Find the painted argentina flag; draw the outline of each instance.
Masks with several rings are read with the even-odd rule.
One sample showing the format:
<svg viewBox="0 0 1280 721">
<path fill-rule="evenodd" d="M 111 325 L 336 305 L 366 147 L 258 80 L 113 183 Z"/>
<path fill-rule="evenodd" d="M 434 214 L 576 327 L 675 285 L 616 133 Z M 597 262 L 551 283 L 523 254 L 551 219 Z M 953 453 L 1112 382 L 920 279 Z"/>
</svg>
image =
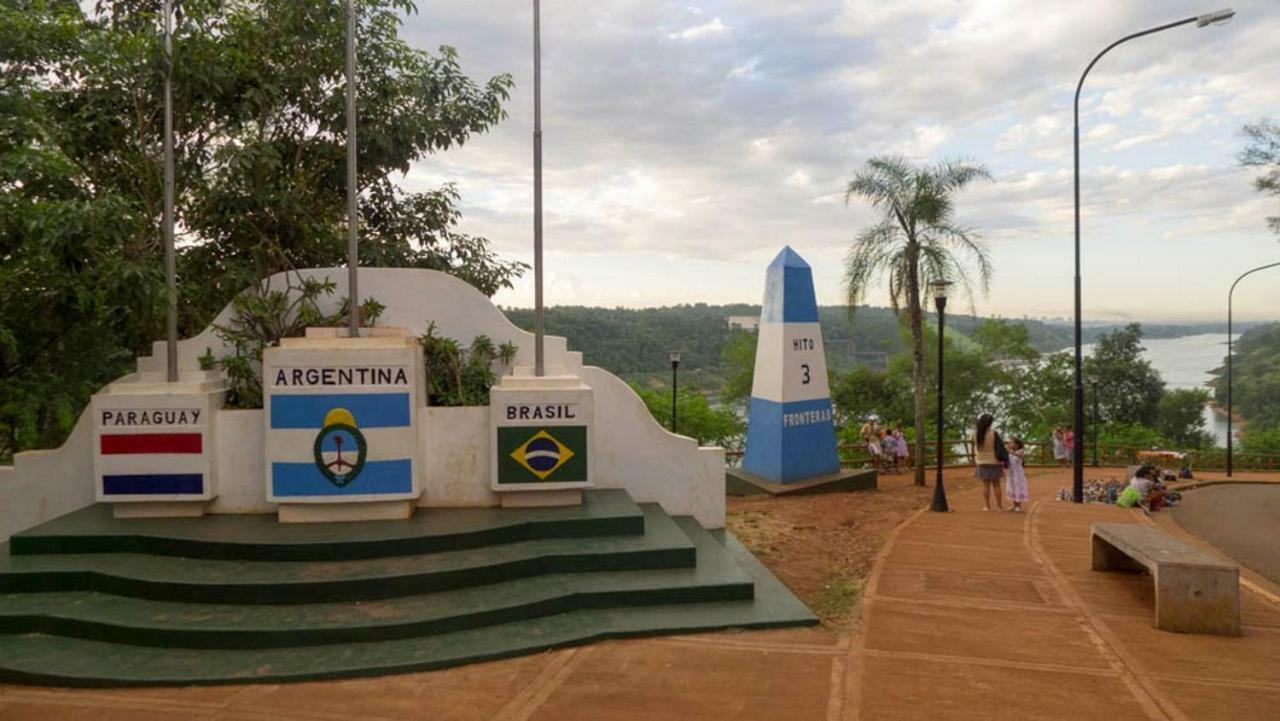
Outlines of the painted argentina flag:
<svg viewBox="0 0 1280 721">
<path fill-rule="evenodd" d="M 274 502 L 309 500 L 356 500 L 405 498 L 414 495 L 413 455 L 417 437 L 414 415 L 412 368 L 401 366 L 343 366 L 337 367 L 277 367 L 267 370 L 268 391 L 267 398 L 269 498 Z"/>
</svg>

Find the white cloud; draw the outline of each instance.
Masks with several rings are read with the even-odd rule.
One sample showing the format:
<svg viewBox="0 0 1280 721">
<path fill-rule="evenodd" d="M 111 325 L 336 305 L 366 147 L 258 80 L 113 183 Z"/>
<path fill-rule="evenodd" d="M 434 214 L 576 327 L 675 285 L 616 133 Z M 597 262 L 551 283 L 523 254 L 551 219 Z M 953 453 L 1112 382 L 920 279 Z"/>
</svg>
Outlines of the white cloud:
<svg viewBox="0 0 1280 721">
<path fill-rule="evenodd" d="M 759 299 L 760 270 L 784 242 L 794 246 L 814 264 L 820 300 L 838 302 L 839 260 L 851 237 L 874 217 L 859 201 L 846 206 L 842 192 L 847 179 L 873 154 L 901 153 L 919 162 L 955 155 L 985 161 L 997 175 L 997 182 L 976 184 L 957 198 L 957 216 L 990 240 L 997 268 L 994 293 L 979 309 L 1019 316 L 1033 304 L 1036 313 L 1063 314 L 1070 310 L 1071 189 L 1072 101 L 1076 80 L 1093 53 L 1125 33 L 1202 10 L 1198 0 L 1088 0 L 1055 4 L 991 0 L 905 0 L 887 3 L 862 0 L 740 0 L 730 6 L 660 0 L 566 1 L 543 6 L 543 68 L 548 258 L 566 278 L 562 302 L 641 303 Z M 1205 239 L 1219 255 L 1247 262 L 1273 239 L 1261 220 L 1274 212 L 1248 185 L 1250 174 L 1235 168 L 1242 123 L 1280 109 L 1280 56 L 1273 47 L 1280 30 L 1280 6 L 1272 0 L 1235 0 L 1239 18 L 1226 28 L 1172 30 L 1118 47 L 1092 70 L 1081 97 L 1083 219 L 1089 245 L 1086 294 L 1111 297 L 1128 287 L 1124 275 L 1144 253 L 1176 270 L 1195 267 L 1200 275 L 1173 297 L 1133 297 L 1133 312 L 1169 315 L 1207 307 L 1197 288 L 1217 288 L 1227 263 L 1203 264 Z M 420 188 L 455 180 L 464 198 L 462 231 L 486 236 L 507 257 L 528 259 L 531 198 L 530 40 L 527 14 L 494 13 L 482 3 L 431 4 L 406 21 L 405 33 L 416 47 L 457 46 L 464 71 L 476 79 L 510 71 L 517 81 L 506 122 L 462 147 L 416 164 L 404 183 Z M 523 290 L 503 302 L 529 303 Z M 699 268 L 700 277 L 672 269 Z"/>
<path fill-rule="evenodd" d="M 752 58 L 747 61 L 732 68 L 728 73 L 728 77 L 733 78 L 751 78 L 757 75 L 756 71 L 760 64 L 761 58 L 757 56 Z"/>
<path fill-rule="evenodd" d="M 802 169 L 797 169 L 784 178 L 783 183 L 785 186 L 795 188 L 804 188 L 809 187 L 812 183 L 812 179 L 806 171 Z"/>
<path fill-rule="evenodd" d="M 722 35 L 728 32 L 731 29 L 723 23 L 719 17 L 715 17 L 711 21 L 676 32 L 668 35 L 668 39 L 677 40 L 693 40 Z"/>
</svg>

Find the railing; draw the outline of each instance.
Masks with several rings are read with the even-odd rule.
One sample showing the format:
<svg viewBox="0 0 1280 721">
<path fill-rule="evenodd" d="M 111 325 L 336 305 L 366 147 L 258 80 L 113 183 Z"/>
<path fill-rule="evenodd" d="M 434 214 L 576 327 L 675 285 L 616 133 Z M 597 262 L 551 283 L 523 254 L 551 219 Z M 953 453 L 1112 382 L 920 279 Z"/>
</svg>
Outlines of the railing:
<svg viewBox="0 0 1280 721">
<path fill-rule="evenodd" d="M 1138 452 L 1156 449 L 1138 445 L 1101 443 L 1096 447 L 1099 466 L 1125 466 L 1138 464 Z M 1166 462 L 1168 466 L 1187 466 L 1194 470 L 1225 470 L 1226 456 L 1225 449 L 1185 450 L 1186 460 Z M 1280 469 L 1280 453 L 1235 453 L 1233 469 L 1242 470 L 1268 471 Z M 944 466 L 971 465 L 975 463 L 972 439 L 955 439 L 944 441 Z M 1059 464 L 1053 456 L 1052 443 L 1027 441 L 1025 450 L 1026 466 L 1052 466 Z M 862 444 L 842 444 L 838 448 L 841 465 L 845 467 L 871 466 L 870 452 Z M 925 441 L 925 467 L 936 466 L 937 446 L 935 441 Z M 726 451 L 726 462 L 733 467 L 740 464 L 743 451 Z M 1093 465 L 1094 449 L 1092 444 L 1085 443 L 1085 466 Z M 914 443 L 910 448 L 914 454 Z"/>
</svg>

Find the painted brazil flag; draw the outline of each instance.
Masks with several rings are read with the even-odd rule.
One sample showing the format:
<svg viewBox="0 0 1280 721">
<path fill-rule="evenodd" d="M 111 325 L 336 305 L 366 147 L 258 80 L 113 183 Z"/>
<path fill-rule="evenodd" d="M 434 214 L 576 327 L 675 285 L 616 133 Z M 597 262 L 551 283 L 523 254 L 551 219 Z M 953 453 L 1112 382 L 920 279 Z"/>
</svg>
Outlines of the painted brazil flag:
<svg viewBox="0 0 1280 721">
<path fill-rule="evenodd" d="M 582 482 L 587 481 L 587 426 L 553 426 L 544 428 L 521 426 L 521 427 L 498 427 L 498 482 L 502 484 L 511 483 L 549 483 Z"/>
</svg>

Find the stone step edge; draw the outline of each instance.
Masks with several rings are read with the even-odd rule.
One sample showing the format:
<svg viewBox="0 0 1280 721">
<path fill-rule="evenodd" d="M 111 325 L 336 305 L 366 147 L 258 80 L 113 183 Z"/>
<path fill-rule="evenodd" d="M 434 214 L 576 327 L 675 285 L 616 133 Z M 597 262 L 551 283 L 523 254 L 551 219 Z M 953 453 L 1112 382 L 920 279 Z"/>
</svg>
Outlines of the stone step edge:
<svg viewBox="0 0 1280 721">
<path fill-rule="evenodd" d="M 205 539 L 155 533 L 52 533 L 41 528 L 66 522 L 66 516 L 16 534 L 9 539 L 10 553 L 17 555 L 60 554 L 137 553 L 217 560 L 274 561 L 342 561 L 448 552 L 542 539 L 637 535 L 645 534 L 644 516 L 625 491 L 606 489 L 604 493 L 624 496 L 636 512 L 605 516 L 573 518 L 539 518 L 535 509 L 528 519 L 469 531 L 438 535 L 426 534 L 368 539 L 311 541 L 247 542 Z M 88 511 L 101 513 L 102 509 L 82 509 L 67 516 Z M 430 509 L 439 514 L 449 509 Z M 616 497 L 609 502 L 620 503 Z M 350 524 L 324 524 L 342 526 Z"/>
<path fill-rule="evenodd" d="M 0 634 L 34 633 L 140 646 L 198 648 L 272 648 L 364 642 L 440 634 L 568 612 L 624 606 L 641 606 L 753 599 L 754 580 L 711 535 L 699 528 L 682 527 L 697 549 L 700 569 L 663 569 L 657 573 L 686 570 L 691 577 L 687 584 L 675 579 L 641 579 L 630 577 L 611 584 L 608 574 L 590 573 L 577 580 L 588 589 L 569 587 L 562 592 L 458 615 L 390 622 L 325 627 L 257 628 L 172 628 L 157 624 L 122 624 L 115 620 L 95 619 L 84 613 L 79 616 L 29 613 L 7 614 L 0 599 Z M 556 574 L 563 581 L 574 582 L 573 574 Z M 518 579 L 505 584 L 517 588 L 528 579 Z M 138 612 L 154 613 L 159 609 L 145 609 Z M 648 571 L 630 571 L 626 574 L 644 574 Z"/>
</svg>

